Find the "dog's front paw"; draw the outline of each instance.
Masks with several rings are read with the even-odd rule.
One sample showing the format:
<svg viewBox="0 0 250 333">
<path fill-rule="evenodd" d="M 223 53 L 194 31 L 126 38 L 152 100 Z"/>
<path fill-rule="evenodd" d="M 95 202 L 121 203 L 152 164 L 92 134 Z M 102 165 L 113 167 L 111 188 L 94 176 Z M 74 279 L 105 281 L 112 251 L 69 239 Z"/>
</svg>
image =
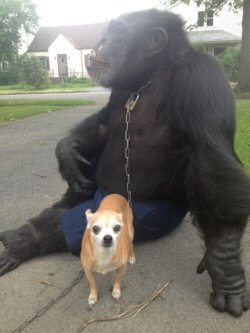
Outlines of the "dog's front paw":
<svg viewBox="0 0 250 333">
<path fill-rule="evenodd" d="M 88 300 L 88 304 L 92 306 L 97 302 L 97 295 L 89 295 Z"/>
<path fill-rule="evenodd" d="M 121 293 L 120 289 L 113 289 L 112 294 L 113 298 L 118 299 L 120 298 L 121 294 Z"/>
<path fill-rule="evenodd" d="M 247 311 L 249 308 L 250 303 L 249 300 L 249 295 L 248 291 L 246 291 L 238 294 L 224 295 L 217 293 L 211 293 L 210 301 L 213 308 L 220 312 L 225 312 L 225 311 L 236 317 L 238 317 L 242 315 L 243 311 Z"/>
<path fill-rule="evenodd" d="M 128 261 L 130 265 L 132 265 L 136 263 L 136 259 L 135 256 L 131 256 Z"/>
</svg>

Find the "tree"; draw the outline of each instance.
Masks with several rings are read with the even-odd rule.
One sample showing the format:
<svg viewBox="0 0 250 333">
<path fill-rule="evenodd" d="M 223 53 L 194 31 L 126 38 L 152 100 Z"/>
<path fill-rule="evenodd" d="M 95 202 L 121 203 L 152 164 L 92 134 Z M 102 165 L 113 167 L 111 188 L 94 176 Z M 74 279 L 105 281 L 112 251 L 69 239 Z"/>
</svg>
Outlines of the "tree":
<svg viewBox="0 0 250 333">
<path fill-rule="evenodd" d="M 31 56 L 23 55 L 21 59 L 21 76 L 24 81 L 31 86 L 36 89 L 41 89 L 39 88 L 44 87 L 48 86 L 48 74 L 47 70 L 43 67 L 39 60 L 36 56 Z"/>
<path fill-rule="evenodd" d="M 13 58 L 17 55 L 18 49 L 22 44 L 22 33 L 30 34 L 34 33 L 37 26 L 38 20 L 38 16 L 36 12 L 36 7 L 32 0 L 0 0 L 0 62 L 6 61 L 11 62 Z"/>
<path fill-rule="evenodd" d="M 242 33 L 242 44 L 241 51 L 240 66 L 239 75 L 238 90 L 242 91 L 246 91 L 250 92 L 250 1 L 248 0 L 244 0 L 243 7 Z"/>
<path fill-rule="evenodd" d="M 242 33 L 242 43 L 240 60 L 239 77 L 238 86 L 238 90 L 246 92 L 250 92 L 250 0 L 194 0 L 199 5 L 204 4 L 207 12 L 212 10 L 216 14 L 226 5 L 230 6 L 232 10 L 236 10 L 243 7 Z M 159 0 L 160 3 L 164 5 L 174 3 L 178 0 Z M 188 3 L 186 0 L 184 2 Z"/>
</svg>

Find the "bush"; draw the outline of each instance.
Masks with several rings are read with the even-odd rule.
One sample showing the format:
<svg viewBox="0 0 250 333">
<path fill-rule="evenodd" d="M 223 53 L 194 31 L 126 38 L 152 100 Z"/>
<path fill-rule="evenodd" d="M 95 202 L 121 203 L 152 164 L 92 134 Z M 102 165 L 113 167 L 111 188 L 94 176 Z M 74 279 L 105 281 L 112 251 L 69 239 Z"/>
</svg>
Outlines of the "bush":
<svg viewBox="0 0 250 333">
<path fill-rule="evenodd" d="M 217 58 L 223 66 L 228 76 L 229 80 L 234 82 L 238 81 L 238 77 L 240 60 L 240 48 L 236 47 L 228 47 L 224 52 L 217 56 Z"/>
<path fill-rule="evenodd" d="M 204 42 L 200 41 L 200 42 L 193 43 L 193 47 L 197 50 L 202 52 L 205 53 L 207 52 L 207 48 Z"/>
<path fill-rule="evenodd" d="M 20 73 L 20 61 L 19 57 L 16 57 L 12 59 L 11 62 L 6 62 L 6 67 L 0 71 L 0 85 L 11 85 L 15 84 L 19 81 Z"/>
<path fill-rule="evenodd" d="M 9 85 L 16 84 L 18 81 L 18 73 L 14 71 L 1 71 L 0 74 L 0 85 Z"/>
<path fill-rule="evenodd" d="M 48 72 L 47 71 L 42 65 L 38 59 L 37 57 L 24 55 L 23 57 L 22 55 L 21 66 L 21 76 L 24 81 L 29 85 L 30 85 L 35 89 L 47 88 L 49 84 Z"/>
</svg>

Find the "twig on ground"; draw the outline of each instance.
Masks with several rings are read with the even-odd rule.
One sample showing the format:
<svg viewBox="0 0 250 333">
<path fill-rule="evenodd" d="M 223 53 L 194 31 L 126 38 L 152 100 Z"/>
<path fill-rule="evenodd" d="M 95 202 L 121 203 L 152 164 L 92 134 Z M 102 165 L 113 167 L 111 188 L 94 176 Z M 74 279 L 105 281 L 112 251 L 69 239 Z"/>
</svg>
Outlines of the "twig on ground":
<svg viewBox="0 0 250 333">
<path fill-rule="evenodd" d="M 36 176 L 39 177 L 43 178 L 47 178 L 47 176 L 46 175 L 42 175 L 38 174 L 31 170 L 31 173 Z"/>
<path fill-rule="evenodd" d="M 40 284 L 51 287 L 59 288 L 61 287 L 53 283 L 47 282 L 49 281 L 39 280 L 34 280 L 34 283 Z"/>
<path fill-rule="evenodd" d="M 112 321 L 119 320 L 125 318 L 131 317 L 134 318 L 145 308 L 163 292 L 164 290 L 173 280 L 171 280 L 163 285 L 162 287 L 158 287 L 153 293 L 153 294 L 146 298 L 145 301 L 136 305 L 128 306 L 126 310 L 117 315 L 111 316 L 113 317 L 99 318 L 94 318 L 87 321 L 85 320 L 83 324 L 77 329 L 76 333 L 79 333 L 83 331 L 86 327 L 95 322 L 99 322 Z M 120 310 L 121 308 L 121 304 L 119 309 Z"/>
</svg>

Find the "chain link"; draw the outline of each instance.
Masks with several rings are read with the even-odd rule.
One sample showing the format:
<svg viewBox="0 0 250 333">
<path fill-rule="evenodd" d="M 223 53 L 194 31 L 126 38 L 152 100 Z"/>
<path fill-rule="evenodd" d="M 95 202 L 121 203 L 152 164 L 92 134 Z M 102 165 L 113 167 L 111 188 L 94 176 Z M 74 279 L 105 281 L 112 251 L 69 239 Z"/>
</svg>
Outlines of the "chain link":
<svg viewBox="0 0 250 333">
<path fill-rule="evenodd" d="M 131 208 L 132 203 L 131 186 L 131 179 L 130 174 L 131 176 L 130 163 L 130 134 L 129 129 L 130 131 L 131 112 L 131 108 L 129 103 L 128 102 L 126 106 L 126 110 L 125 125 L 126 125 L 125 132 L 125 169 L 127 184 L 126 182 L 127 196 L 128 202 Z"/>
<path fill-rule="evenodd" d="M 131 208 L 132 204 L 132 199 L 131 182 L 131 178 L 130 157 L 130 131 L 131 113 L 136 105 L 140 95 L 139 93 L 147 88 L 156 78 L 160 73 L 162 70 L 166 65 L 162 65 L 158 70 L 158 71 L 153 74 L 150 79 L 145 86 L 142 86 L 137 92 L 132 94 L 126 103 L 125 108 L 126 108 L 125 125 L 125 157 L 125 169 L 127 184 L 126 182 L 127 196 L 128 202 Z"/>
</svg>

